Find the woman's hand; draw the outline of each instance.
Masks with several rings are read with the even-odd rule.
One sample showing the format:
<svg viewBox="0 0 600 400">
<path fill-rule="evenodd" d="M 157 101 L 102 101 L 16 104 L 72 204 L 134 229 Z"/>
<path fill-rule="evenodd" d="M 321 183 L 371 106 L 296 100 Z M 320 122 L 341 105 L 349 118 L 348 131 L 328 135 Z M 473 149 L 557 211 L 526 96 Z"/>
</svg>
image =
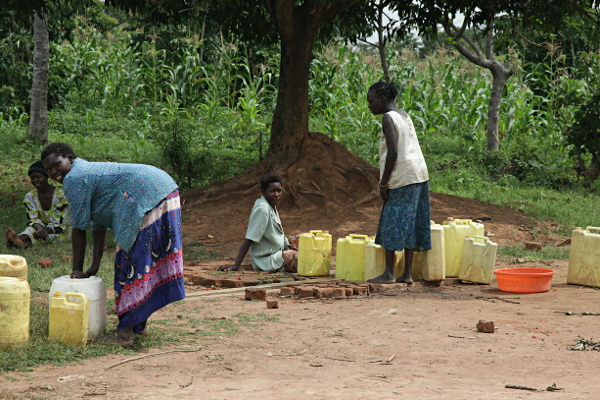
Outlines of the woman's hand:
<svg viewBox="0 0 600 400">
<path fill-rule="evenodd" d="M 53 231 L 49 228 L 39 225 L 38 224 L 36 232 L 34 232 L 34 237 L 38 239 L 46 240 L 49 234 Z"/>
<path fill-rule="evenodd" d="M 99 269 L 99 265 L 94 265 L 94 263 L 92 263 L 92 264 L 85 272 L 85 274 L 89 277 L 97 275 Z"/>
<path fill-rule="evenodd" d="M 73 271 L 70 275 L 71 278 L 74 279 L 84 279 L 89 277 L 89 275 L 88 274 L 83 272 L 84 271 Z"/>
<path fill-rule="evenodd" d="M 385 204 L 388 200 L 388 190 L 387 186 L 381 187 L 380 185 L 380 193 L 381 197 Z"/>
<path fill-rule="evenodd" d="M 233 265 L 223 265 L 218 268 L 218 271 L 237 271 L 239 268 L 239 266 Z"/>
</svg>

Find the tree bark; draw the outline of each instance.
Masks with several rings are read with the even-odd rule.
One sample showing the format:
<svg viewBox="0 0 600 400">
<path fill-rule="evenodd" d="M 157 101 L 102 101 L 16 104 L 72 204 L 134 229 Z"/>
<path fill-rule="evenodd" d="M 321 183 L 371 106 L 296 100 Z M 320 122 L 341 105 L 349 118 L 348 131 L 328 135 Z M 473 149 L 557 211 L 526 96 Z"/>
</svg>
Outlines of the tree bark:
<svg viewBox="0 0 600 400">
<path fill-rule="evenodd" d="M 281 40 L 281 51 L 280 72 L 277 105 L 274 112 L 271 128 L 271 137 L 266 157 L 271 159 L 276 163 L 289 163 L 297 160 L 302 143 L 308 134 L 308 79 L 315 35 L 320 26 L 328 20 L 361 0 L 341 0 L 325 4 L 307 2 L 297 6 L 293 0 L 266 0 L 266 7 L 275 24 Z"/>
<path fill-rule="evenodd" d="M 316 30 L 312 26 L 297 22 L 298 17 L 294 17 L 293 26 L 290 33 L 281 36 L 280 72 L 277 103 L 274 113 L 271 129 L 271 136 L 267 155 L 282 160 L 293 160 L 297 159 L 299 149 L 308 132 L 308 77 L 312 53 L 314 37 Z"/>
<path fill-rule="evenodd" d="M 44 145 L 48 143 L 48 117 L 47 108 L 48 86 L 49 58 L 49 36 L 46 16 L 42 10 L 34 11 L 34 24 L 33 28 L 34 42 L 34 63 L 31 95 L 30 120 L 28 135 L 28 139 Z"/>
<path fill-rule="evenodd" d="M 495 57 L 493 53 L 493 44 L 494 40 L 493 31 L 493 21 L 490 21 L 487 34 L 485 40 L 485 49 L 479 49 L 476 43 L 467 36 L 464 33 L 468 19 L 466 18 L 460 30 L 448 22 L 444 26 L 445 32 L 451 37 L 455 39 L 453 45 L 463 56 L 478 66 L 488 69 L 492 72 L 492 87 L 488 111 L 488 120 L 486 125 L 487 135 L 487 150 L 494 151 L 500 149 L 499 140 L 499 131 L 498 133 L 500 107 L 504 88 L 507 81 L 514 73 L 510 68 L 510 63 L 500 63 Z M 462 44 L 461 39 L 463 40 L 471 47 L 472 51 L 468 49 Z"/>
<path fill-rule="evenodd" d="M 387 62 L 387 53 L 386 49 L 387 39 L 384 34 L 383 13 L 383 9 L 384 5 L 380 2 L 378 5 L 378 24 L 377 28 L 378 34 L 378 47 L 384 78 L 386 82 L 391 83 L 391 79 Z"/>
<path fill-rule="evenodd" d="M 506 82 L 510 75 L 505 73 L 502 69 L 497 68 L 492 70 L 492 87 L 488 111 L 487 132 L 487 150 L 494 151 L 499 149 L 499 131 L 498 133 L 500 107 L 502 99 L 503 92 Z"/>
</svg>

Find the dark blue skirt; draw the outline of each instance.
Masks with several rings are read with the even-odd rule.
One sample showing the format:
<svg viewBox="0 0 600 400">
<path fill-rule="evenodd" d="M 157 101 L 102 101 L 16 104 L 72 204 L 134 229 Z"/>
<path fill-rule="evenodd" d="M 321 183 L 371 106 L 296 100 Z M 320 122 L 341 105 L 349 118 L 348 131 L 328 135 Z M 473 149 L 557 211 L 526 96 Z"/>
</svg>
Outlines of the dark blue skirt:
<svg viewBox="0 0 600 400">
<path fill-rule="evenodd" d="M 395 189 L 388 190 L 388 202 L 384 203 L 381 213 L 375 243 L 387 250 L 400 251 L 413 248 L 417 251 L 431 250 L 430 205 L 430 197 L 428 181 L 421 183 L 408 185 Z"/>
<path fill-rule="evenodd" d="M 138 333 L 142 330 L 143 324 L 153 312 L 171 303 L 185 298 L 182 243 L 181 211 L 179 194 L 177 189 L 152 210 L 147 213 L 132 249 L 128 252 L 118 248 L 115 259 L 115 277 L 114 284 L 117 314 L 119 318 L 118 328 L 125 328 L 134 327 L 133 332 Z"/>
</svg>

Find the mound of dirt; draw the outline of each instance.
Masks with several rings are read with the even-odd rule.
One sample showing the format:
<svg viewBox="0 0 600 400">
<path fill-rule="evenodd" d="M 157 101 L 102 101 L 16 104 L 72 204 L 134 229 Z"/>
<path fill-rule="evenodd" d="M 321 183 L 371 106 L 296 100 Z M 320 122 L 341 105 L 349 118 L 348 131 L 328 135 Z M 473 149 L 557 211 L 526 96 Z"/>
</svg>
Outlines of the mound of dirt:
<svg viewBox="0 0 600 400">
<path fill-rule="evenodd" d="M 207 187 L 191 190 L 182 194 L 182 205 L 185 242 L 203 243 L 209 252 L 217 252 L 225 258 L 235 259 L 239 246 L 244 239 L 249 215 L 254 202 L 260 195 L 259 180 L 266 172 L 276 172 L 283 178 L 284 196 L 278 208 L 286 234 L 297 234 L 317 229 L 330 231 L 334 240 L 352 233 L 374 235 L 376 231 L 381 205 L 378 186 L 379 171 L 325 135 L 318 133 L 310 133 L 302 145 L 298 161 L 280 162 L 266 159 L 239 175 L 227 181 L 214 182 Z M 528 218 L 524 212 L 479 201 L 440 193 L 431 193 L 431 211 L 433 221 L 440 223 L 450 217 L 471 219 L 490 218 L 485 223 L 487 235 L 501 246 L 515 245 L 534 240 L 543 244 L 555 244 L 565 238 L 551 232 L 559 226 Z"/>
<path fill-rule="evenodd" d="M 264 174 L 271 172 L 279 174 L 284 182 L 285 195 L 278 207 L 290 209 L 320 209 L 324 207 L 343 208 L 365 204 L 375 205 L 381 202 L 379 198 L 378 189 L 379 170 L 366 162 L 324 134 L 310 132 L 301 145 L 298 160 L 276 160 L 266 158 L 256 165 L 230 180 L 214 182 L 206 187 L 189 191 L 181 195 L 190 207 L 204 206 L 208 203 L 221 203 L 233 198 L 237 200 L 248 197 L 254 199 L 259 188 L 259 181 Z"/>
</svg>

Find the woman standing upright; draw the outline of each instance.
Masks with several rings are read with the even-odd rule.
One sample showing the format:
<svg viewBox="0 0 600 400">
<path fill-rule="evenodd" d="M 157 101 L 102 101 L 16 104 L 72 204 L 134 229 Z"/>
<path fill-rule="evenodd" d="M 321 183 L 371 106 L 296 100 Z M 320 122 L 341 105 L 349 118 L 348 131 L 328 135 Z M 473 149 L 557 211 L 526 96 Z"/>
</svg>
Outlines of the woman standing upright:
<svg viewBox="0 0 600 400">
<path fill-rule="evenodd" d="M 102 162 L 89 162 L 77 157 L 71 147 L 64 143 L 52 143 L 44 149 L 41 156 L 43 163 L 51 178 L 62 184 L 68 201 L 72 226 L 73 268 L 70 278 L 79 279 L 95 275 L 98 271 L 106 242 L 106 230 L 113 229 L 117 248 L 114 266 L 114 285 L 116 301 L 116 309 L 119 321 L 116 331 L 104 339 L 107 344 L 128 345 L 133 343 L 132 334 L 145 333 L 147 320 L 153 312 L 171 303 L 185 298 L 182 245 L 180 200 L 177 185 L 166 172 L 149 165 Z M 93 247 L 91 266 L 83 272 L 86 246 L 86 230 L 91 223 Z"/>
<path fill-rule="evenodd" d="M 394 251 L 405 251 L 405 266 L 403 275 L 396 280 L 400 282 L 412 283 L 412 262 L 414 251 L 431 250 L 430 209 L 428 175 L 427 167 L 420 147 L 412 121 L 406 112 L 396 107 L 395 102 L 398 92 L 394 84 L 380 81 L 370 87 L 367 97 L 369 108 L 373 115 L 383 115 L 382 122 L 383 131 L 379 142 L 380 168 L 380 193 L 384 203 L 381 214 L 375 242 L 385 248 L 386 258 L 386 269 L 383 274 L 368 281 L 383 283 L 394 282 Z"/>
</svg>

